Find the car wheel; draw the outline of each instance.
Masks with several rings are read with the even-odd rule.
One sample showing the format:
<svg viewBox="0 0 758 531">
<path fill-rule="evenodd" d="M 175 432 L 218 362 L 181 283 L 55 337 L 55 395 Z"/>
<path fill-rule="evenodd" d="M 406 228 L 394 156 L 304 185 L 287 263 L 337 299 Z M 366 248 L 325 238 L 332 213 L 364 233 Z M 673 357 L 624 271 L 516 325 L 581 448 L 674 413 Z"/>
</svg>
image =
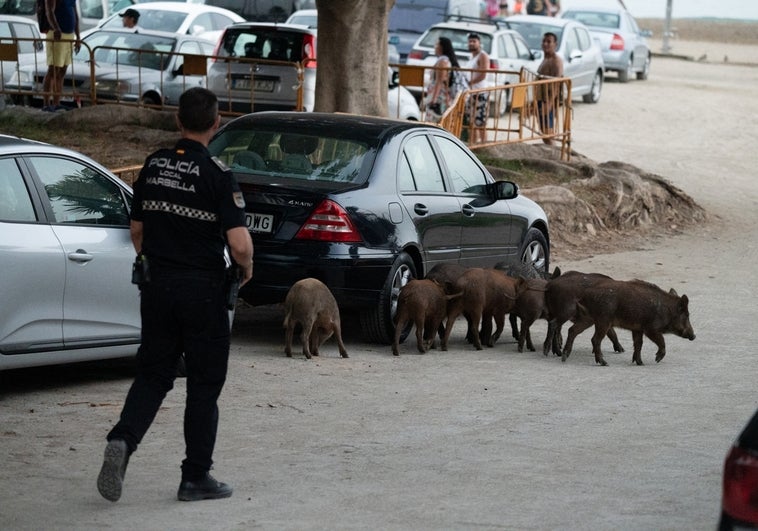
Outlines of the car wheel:
<svg viewBox="0 0 758 531">
<path fill-rule="evenodd" d="M 407 284 L 411 279 L 416 278 L 415 266 L 410 256 L 403 252 L 396 259 L 387 278 L 380 294 L 377 306 L 361 312 L 360 318 L 362 331 L 369 341 L 377 343 L 389 344 L 393 341 L 395 332 L 394 319 L 396 314 L 399 295 L 401 288 Z M 413 324 L 409 323 L 407 328 L 403 333 L 400 339 L 405 340 Z"/>
<path fill-rule="evenodd" d="M 620 70 L 618 73 L 618 78 L 621 83 L 625 83 L 628 82 L 634 71 L 633 68 L 633 58 L 634 57 L 630 56 L 627 63 L 625 70 Z"/>
<path fill-rule="evenodd" d="M 589 93 L 583 96 L 583 101 L 586 103 L 596 103 L 599 101 L 601 93 L 603 80 L 602 72 L 598 70 L 595 74 L 592 84 L 591 89 Z"/>
<path fill-rule="evenodd" d="M 549 267 L 549 247 L 546 239 L 544 235 L 539 229 L 531 228 L 526 234 L 524 241 L 521 247 L 520 256 L 521 262 L 538 272 L 542 278 L 547 278 Z"/>
<path fill-rule="evenodd" d="M 145 94 L 142 98 L 142 105 L 160 106 L 160 102 L 156 95 L 152 94 Z"/>
<path fill-rule="evenodd" d="M 636 78 L 639 80 L 647 80 L 649 75 L 651 60 L 650 53 L 646 57 L 644 65 L 642 71 L 636 73 Z"/>
</svg>

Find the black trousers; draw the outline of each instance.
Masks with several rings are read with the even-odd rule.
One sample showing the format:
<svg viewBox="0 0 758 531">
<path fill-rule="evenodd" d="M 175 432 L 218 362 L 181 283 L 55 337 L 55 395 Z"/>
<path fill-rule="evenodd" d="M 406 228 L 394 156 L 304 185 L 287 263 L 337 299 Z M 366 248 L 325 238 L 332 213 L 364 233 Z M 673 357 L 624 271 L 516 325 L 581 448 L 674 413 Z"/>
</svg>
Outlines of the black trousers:
<svg viewBox="0 0 758 531">
<path fill-rule="evenodd" d="M 230 328 L 223 273 L 215 274 L 188 272 L 155 275 L 155 271 L 150 283 L 142 286 L 141 297 L 142 343 L 137 355 L 137 375 L 127 395 L 119 421 L 107 436 L 108 440 L 116 438 L 125 440 L 131 452 L 135 451 L 154 419 L 166 395 L 173 387 L 179 358 L 184 352 L 187 372 L 187 393 L 184 417 L 184 430 L 186 456 L 182 463 L 182 480 L 200 479 L 211 467 L 218 422 L 217 400 L 226 379 L 230 341 Z"/>
</svg>

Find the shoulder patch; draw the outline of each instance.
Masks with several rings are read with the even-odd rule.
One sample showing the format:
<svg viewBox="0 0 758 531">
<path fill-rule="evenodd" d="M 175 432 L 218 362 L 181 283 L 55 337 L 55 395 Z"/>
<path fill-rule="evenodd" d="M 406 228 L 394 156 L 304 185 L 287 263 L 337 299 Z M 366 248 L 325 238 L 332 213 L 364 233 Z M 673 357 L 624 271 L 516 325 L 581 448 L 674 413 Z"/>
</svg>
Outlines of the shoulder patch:
<svg viewBox="0 0 758 531">
<path fill-rule="evenodd" d="M 230 170 L 230 168 L 222 161 L 217 157 L 213 156 L 215 157 L 211 157 L 212 160 L 220 170 L 225 172 Z"/>
<path fill-rule="evenodd" d="M 244 208 L 245 204 L 244 197 L 242 192 L 234 192 L 233 194 L 233 198 L 235 205 L 239 208 Z"/>
</svg>

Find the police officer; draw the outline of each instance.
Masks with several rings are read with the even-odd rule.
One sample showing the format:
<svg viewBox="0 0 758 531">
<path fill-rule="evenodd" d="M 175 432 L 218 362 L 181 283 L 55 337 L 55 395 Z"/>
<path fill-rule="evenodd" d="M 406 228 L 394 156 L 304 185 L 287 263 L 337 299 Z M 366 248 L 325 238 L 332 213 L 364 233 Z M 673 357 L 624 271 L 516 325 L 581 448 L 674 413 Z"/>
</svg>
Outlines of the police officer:
<svg viewBox="0 0 758 531">
<path fill-rule="evenodd" d="M 131 218 L 131 236 L 140 264 L 147 264 L 141 283 L 142 343 L 137 354 L 137 374 L 126 398 L 118 423 L 108 434 L 103 464 L 97 482 L 99 493 L 109 501 L 120 499 L 127 462 L 150 426 L 167 392 L 172 389 L 180 356 L 185 354 L 187 377 L 187 394 L 184 424 L 186 456 L 182 463 L 178 500 L 188 501 L 229 497 L 233 493 L 230 486 L 216 480 L 209 474 L 218 423 L 217 400 L 225 382 L 230 342 L 230 326 L 227 308 L 227 270 L 225 246 L 239 267 L 242 285 L 252 277 L 253 244 L 245 225 L 243 196 L 231 172 L 219 161 L 210 156 L 207 147 L 220 122 L 216 95 L 206 89 L 198 87 L 185 91 L 180 97 L 177 123 L 182 136 L 173 149 L 162 149 L 149 156 L 135 184 Z"/>
</svg>

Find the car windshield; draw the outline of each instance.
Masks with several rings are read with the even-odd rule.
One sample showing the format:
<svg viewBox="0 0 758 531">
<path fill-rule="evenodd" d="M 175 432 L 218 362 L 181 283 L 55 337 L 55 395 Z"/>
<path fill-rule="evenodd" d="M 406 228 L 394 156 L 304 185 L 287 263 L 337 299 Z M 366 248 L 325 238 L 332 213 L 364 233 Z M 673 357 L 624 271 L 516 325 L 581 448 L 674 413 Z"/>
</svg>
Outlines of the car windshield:
<svg viewBox="0 0 758 531">
<path fill-rule="evenodd" d="M 142 11 L 138 24 L 141 29 L 144 29 L 171 32 L 177 32 L 189 14 L 181 12 L 155 9 L 151 9 Z M 119 28 L 123 26 L 122 17 L 116 15 L 107 20 L 102 27 L 105 28 Z"/>
<path fill-rule="evenodd" d="M 297 32 L 279 31 L 273 28 L 245 28 L 235 29 L 229 28 L 225 33 L 219 51 L 219 55 L 224 56 L 299 62 L 304 58 L 303 33 Z"/>
<path fill-rule="evenodd" d="M 526 23 L 513 21 L 509 21 L 509 26 L 513 29 L 519 32 L 527 43 L 530 49 L 535 50 L 541 49 L 542 39 L 545 33 L 550 32 L 555 33 L 560 48 L 560 45 L 563 29 L 562 27 L 551 25 L 545 25 L 533 23 Z"/>
<path fill-rule="evenodd" d="M 433 48 L 440 37 L 446 37 L 450 39 L 456 52 L 469 52 L 468 45 L 468 36 L 471 30 L 467 29 L 437 28 L 431 28 L 419 45 L 424 47 Z M 492 49 L 492 35 L 479 33 L 483 50 L 488 51 Z"/>
<path fill-rule="evenodd" d="M 620 25 L 620 18 L 618 14 L 603 12 L 579 11 L 568 11 L 562 17 L 576 20 L 590 27 L 598 27 L 612 29 L 617 29 Z"/>
<path fill-rule="evenodd" d="M 276 131 L 248 129 L 230 129 L 221 132 L 209 145 L 209 151 L 232 169 L 235 173 L 239 182 L 274 184 L 279 183 L 291 186 L 324 187 L 334 188 L 335 184 L 352 186 L 364 182 L 373 162 L 375 150 L 365 142 L 351 138 L 305 134 L 285 133 Z"/>
<path fill-rule="evenodd" d="M 83 41 L 86 46 L 82 46 L 80 50 L 73 58 L 78 61 L 89 61 L 91 52 L 93 52 L 97 67 L 105 64 L 112 65 L 116 64 L 120 65 L 137 66 L 157 70 L 162 70 L 166 68 L 169 62 L 169 53 L 174 49 L 176 41 L 174 38 L 127 32 L 119 32 L 97 31 L 85 37 Z"/>
</svg>

